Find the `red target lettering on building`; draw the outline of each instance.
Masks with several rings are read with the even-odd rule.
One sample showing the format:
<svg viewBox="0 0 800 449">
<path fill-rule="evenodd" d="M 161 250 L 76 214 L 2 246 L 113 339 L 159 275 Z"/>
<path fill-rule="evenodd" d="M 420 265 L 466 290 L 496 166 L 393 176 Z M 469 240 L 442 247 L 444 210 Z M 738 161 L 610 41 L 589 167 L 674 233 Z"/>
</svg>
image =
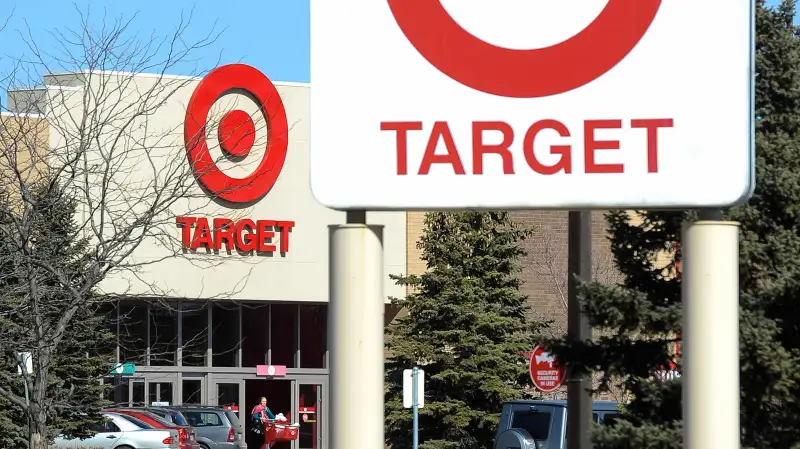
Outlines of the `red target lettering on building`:
<svg viewBox="0 0 800 449">
<path fill-rule="evenodd" d="M 525 50 L 511 49 L 492 45 L 476 37 L 457 24 L 439 1 L 387 0 L 395 20 L 407 39 L 426 60 L 440 71 L 456 81 L 479 91 L 505 97 L 528 98 L 551 96 L 578 88 L 598 78 L 613 68 L 629 54 L 645 34 L 654 20 L 662 0 L 610 0 L 598 17 L 582 31 L 564 42 L 545 48 Z"/>
<path fill-rule="evenodd" d="M 529 370 L 531 379 L 534 386 L 539 390 L 543 392 L 551 392 L 556 390 L 561 387 L 566 377 L 566 368 L 560 365 L 557 358 L 546 350 L 545 345 L 537 345 L 530 354 L 530 361 Z"/>
<path fill-rule="evenodd" d="M 192 95 L 188 105 L 184 125 L 184 139 L 188 158 L 198 181 L 208 192 L 223 200 L 233 203 L 251 203 L 266 195 L 276 182 L 285 162 L 288 146 L 288 125 L 285 109 L 279 94 L 270 79 L 255 68 L 241 64 L 230 64 L 213 69 L 199 84 Z M 214 103 L 223 95 L 232 91 L 245 91 L 257 103 L 266 120 L 269 134 L 264 157 L 253 173 L 244 178 L 234 178 L 222 172 L 212 158 L 206 136 L 208 116 Z M 225 113 L 220 121 L 217 133 L 222 151 L 231 157 L 242 158 L 249 154 L 255 142 L 255 128 L 253 120 L 247 112 L 238 109 Z"/>
</svg>

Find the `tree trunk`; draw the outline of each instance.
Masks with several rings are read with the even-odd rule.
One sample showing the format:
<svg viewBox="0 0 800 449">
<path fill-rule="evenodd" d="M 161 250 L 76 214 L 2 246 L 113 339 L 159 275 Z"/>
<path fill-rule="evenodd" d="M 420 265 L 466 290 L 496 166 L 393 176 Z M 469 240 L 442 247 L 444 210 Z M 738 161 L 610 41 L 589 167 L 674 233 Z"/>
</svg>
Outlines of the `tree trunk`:
<svg viewBox="0 0 800 449">
<path fill-rule="evenodd" d="M 47 449 L 47 438 L 42 436 L 44 435 L 40 433 L 32 433 L 31 436 L 29 446 L 30 449 Z"/>
<path fill-rule="evenodd" d="M 29 449 L 48 449 L 49 443 L 47 428 L 47 413 L 37 403 L 31 403 L 30 422 L 29 426 L 30 430 L 30 434 Z"/>
</svg>

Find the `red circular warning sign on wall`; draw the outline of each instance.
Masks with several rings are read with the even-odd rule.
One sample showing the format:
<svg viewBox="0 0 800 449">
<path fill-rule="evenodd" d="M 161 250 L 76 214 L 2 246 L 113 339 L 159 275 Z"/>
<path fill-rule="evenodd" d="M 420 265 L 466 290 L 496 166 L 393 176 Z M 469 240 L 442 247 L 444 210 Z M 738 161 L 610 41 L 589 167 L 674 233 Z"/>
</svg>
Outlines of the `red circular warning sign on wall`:
<svg viewBox="0 0 800 449">
<path fill-rule="evenodd" d="M 544 345 L 537 345 L 530 354 L 530 363 L 529 367 L 530 375 L 533 385 L 539 390 L 543 392 L 551 392 L 557 390 L 563 383 L 566 376 L 566 369 L 558 364 L 557 358 L 553 355 L 547 352 Z"/>
</svg>

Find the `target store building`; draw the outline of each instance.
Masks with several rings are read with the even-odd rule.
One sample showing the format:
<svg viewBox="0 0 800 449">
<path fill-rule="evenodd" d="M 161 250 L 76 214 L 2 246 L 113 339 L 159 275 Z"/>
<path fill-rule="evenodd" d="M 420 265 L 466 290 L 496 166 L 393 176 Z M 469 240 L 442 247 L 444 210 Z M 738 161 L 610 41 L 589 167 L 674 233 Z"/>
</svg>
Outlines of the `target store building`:
<svg viewBox="0 0 800 449">
<path fill-rule="evenodd" d="M 142 241 L 128 259 L 135 269 L 119 271 L 101 284 L 101 291 L 118 299 L 108 314 L 117 337 L 115 353 L 118 368 L 103 381 L 115 385 L 108 399 L 121 405 L 186 404 L 230 406 L 246 424 L 248 412 L 261 396 L 267 396 L 270 408 L 301 424 L 300 440 L 290 443 L 291 449 L 327 448 L 328 360 L 327 330 L 328 276 L 328 225 L 345 223 L 345 214 L 322 207 L 311 194 L 309 179 L 309 84 L 272 82 L 254 68 L 237 64 L 218 68 L 202 78 L 139 74 L 92 74 L 108 85 L 91 87 L 96 92 L 111 92 L 110 102 L 116 110 L 137 112 L 137 101 L 150 92 L 157 97 L 148 101 L 157 105 L 126 136 L 130 148 L 118 170 L 126 182 L 147 180 L 150 172 L 180 176 L 178 196 L 157 220 L 158 233 Z M 557 211 L 513 211 L 513 220 L 536 228 L 536 237 L 523 242 L 528 254 L 523 262 L 521 291 L 528 296 L 534 317 L 553 321 L 558 329 L 566 326 L 566 301 L 562 294 L 566 280 L 566 213 Z M 72 129 L 62 129 L 80 115 L 87 84 L 81 73 L 46 74 L 42 88 L 9 91 L 8 106 L 15 119 L 31 124 L 49 152 L 70 146 L 62 135 L 76 135 Z M 369 222 L 384 225 L 385 324 L 400 312 L 389 304 L 388 297 L 404 298 L 406 290 L 389 279 L 389 274 L 422 274 L 427 268 L 417 244 L 423 229 L 424 212 L 369 212 Z M 593 236 L 599 273 L 605 272 L 611 256 L 602 214 L 594 213 Z M 257 435 L 246 431 L 249 447 L 260 447 Z M 329 143 L 331 152 L 348 142 Z M 84 208 L 78 221 L 87 222 L 88 211 Z M 126 201 L 132 197 L 123 191 L 119 198 Z"/>
<path fill-rule="evenodd" d="M 328 291 L 328 225 L 345 223 L 345 213 L 321 207 L 311 194 L 309 179 L 309 84 L 272 82 L 255 68 L 236 64 L 218 67 L 202 78 L 169 77 L 147 74 L 130 74 L 124 92 L 147 92 L 159 83 L 171 86 L 161 105 L 146 120 L 146 128 L 158 128 L 159 157 L 129 161 L 129 166 L 157 172 L 188 173 L 182 196 L 161 216 L 162 238 L 146 238 L 129 257 L 138 268 L 113 275 L 100 284 L 103 293 L 120 297 L 112 313 L 118 338 L 116 353 L 119 369 L 104 381 L 116 385 L 109 398 L 116 403 L 134 405 L 225 405 L 239 411 L 239 418 L 249 425 L 248 413 L 262 395 L 268 398 L 271 410 L 301 424 L 300 439 L 287 446 L 296 449 L 327 448 L 328 352 L 326 339 Z M 385 298 L 405 296 L 405 290 L 390 280 L 388 275 L 407 273 L 407 213 L 369 213 L 369 222 L 384 225 Z M 78 74 L 45 75 L 44 91 L 78 92 L 84 87 Z M 38 97 L 22 90 L 9 92 L 11 110 L 32 112 Z M 135 109 L 139 95 L 120 95 L 120 110 Z M 59 132 L 51 129 L 48 139 L 53 148 L 61 146 Z M 259 436 L 245 431 L 250 447 L 257 447 Z M 59 107 L 79 109 L 81 98 Z M 42 117 L 65 112 L 42 111 Z"/>
</svg>

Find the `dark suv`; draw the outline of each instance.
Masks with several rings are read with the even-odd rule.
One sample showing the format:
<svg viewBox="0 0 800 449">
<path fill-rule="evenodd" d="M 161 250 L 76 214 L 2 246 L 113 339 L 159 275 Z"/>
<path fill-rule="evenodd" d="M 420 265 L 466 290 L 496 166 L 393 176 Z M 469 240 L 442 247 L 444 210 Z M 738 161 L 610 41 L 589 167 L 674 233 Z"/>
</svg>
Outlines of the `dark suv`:
<svg viewBox="0 0 800 449">
<path fill-rule="evenodd" d="M 247 449 L 243 436 L 243 429 L 235 412 L 218 407 L 206 406 L 187 406 L 172 406 L 167 409 L 179 412 L 186 420 L 188 424 L 196 429 L 197 439 L 203 449 Z"/>
</svg>

